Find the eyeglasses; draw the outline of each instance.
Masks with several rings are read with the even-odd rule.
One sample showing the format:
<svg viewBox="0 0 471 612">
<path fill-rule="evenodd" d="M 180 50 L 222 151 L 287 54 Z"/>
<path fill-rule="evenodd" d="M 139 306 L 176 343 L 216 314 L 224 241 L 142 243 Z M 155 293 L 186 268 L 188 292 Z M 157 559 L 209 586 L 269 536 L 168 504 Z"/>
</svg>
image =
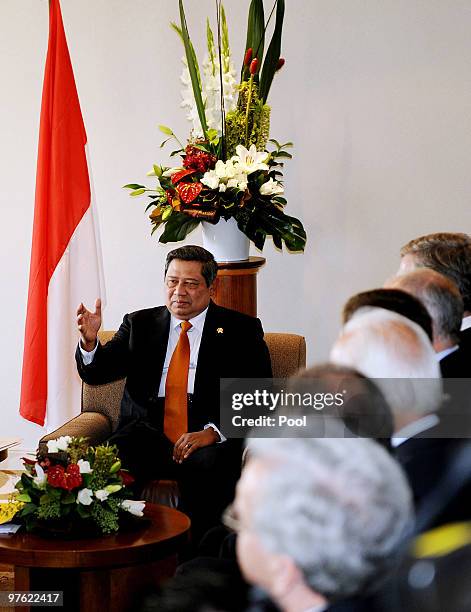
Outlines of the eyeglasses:
<svg viewBox="0 0 471 612">
<path fill-rule="evenodd" d="M 239 517 L 238 517 L 233 504 L 230 504 L 225 510 L 222 515 L 221 519 L 224 526 L 236 533 L 240 532 L 241 527 L 241 523 Z"/>
</svg>

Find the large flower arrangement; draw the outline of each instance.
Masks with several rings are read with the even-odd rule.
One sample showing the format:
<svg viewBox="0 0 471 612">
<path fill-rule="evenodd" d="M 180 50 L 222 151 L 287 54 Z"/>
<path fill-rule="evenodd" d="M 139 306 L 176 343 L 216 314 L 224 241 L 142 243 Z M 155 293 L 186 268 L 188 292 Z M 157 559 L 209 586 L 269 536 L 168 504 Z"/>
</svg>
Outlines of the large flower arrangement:
<svg viewBox="0 0 471 612">
<path fill-rule="evenodd" d="M 39 452 L 36 461 L 24 459 L 25 470 L 16 486 L 18 491 L 7 505 L 3 504 L 2 512 L 3 518 L 9 520 L 14 517 L 24 523 L 29 531 L 39 527 L 44 530 L 68 532 L 84 526 L 84 520 L 96 532 L 106 534 L 117 532 L 119 528 L 119 519 L 122 514 L 130 513 L 137 516 L 143 516 L 144 502 L 127 499 L 129 492 L 126 488 L 134 479 L 122 469 L 115 446 L 102 445 L 94 447 L 90 446 L 85 438 L 64 436 L 47 442 L 47 452 Z"/>
<path fill-rule="evenodd" d="M 303 251 L 307 237 L 300 220 L 283 213 L 286 202 L 282 180 L 283 161 L 292 157 L 287 151 L 293 144 L 269 140 L 270 110 L 267 99 L 275 74 L 286 62 L 280 57 L 282 28 L 284 15 L 284 0 L 275 0 L 270 16 L 265 23 L 263 0 L 252 0 L 249 12 L 246 47 L 239 84 L 231 55 L 227 22 L 221 0 L 217 0 L 217 41 L 207 20 L 207 54 L 200 70 L 195 51 L 189 36 L 182 0 L 179 0 L 180 26 L 172 25 L 184 44 L 185 54 L 182 81 L 185 87 L 182 106 L 188 110 L 188 118 L 193 125 L 188 143 L 184 146 L 169 127 L 159 126 L 167 136 L 161 146 L 174 139 L 179 147 L 170 156 L 181 156 L 181 165 L 171 167 L 155 164 L 148 175 L 156 177 L 156 185 L 152 188 L 136 183 L 126 185 L 132 197 L 147 194 L 150 199 L 146 211 L 151 209 L 152 233 L 162 225 L 166 225 L 159 242 L 180 241 L 202 221 L 214 223 L 234 217 L 240 230 L 262 250 L 267 236 L 272 236 L 275 245 L 281 249 L 283 242 L 290 251 Z M 265 32 L 274 14 L 275 20 L 273 35 L 265 54 Z"/>
</svg>

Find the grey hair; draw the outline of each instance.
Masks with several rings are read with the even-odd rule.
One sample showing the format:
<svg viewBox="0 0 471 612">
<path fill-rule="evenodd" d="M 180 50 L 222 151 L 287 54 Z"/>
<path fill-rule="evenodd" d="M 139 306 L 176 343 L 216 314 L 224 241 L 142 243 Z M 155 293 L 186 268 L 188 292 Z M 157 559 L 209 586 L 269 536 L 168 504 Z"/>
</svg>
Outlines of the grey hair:
<svg viewBox="0 0 471 612">
<path fill-rule="evenodd" d="M 434 339 L 440 338 L 458 343 L 464 307 L 463 300 L 456 284 L 449 278 L 430 268 L 420 268 L 394 278 L 388 285 L 406 291 L 421 301 L 427 309 L 432 319 L 433 325 Z"/>
<path fill-rule="evenodd" d="M 412 240 L 402 247 L 400 253 L 402 257 L 410 254 L 414 256 L 417 267 L 423 267 L 430 268 L 450 278 L 457 286 L 463 298 L 465 310 L 471 310 L 471 236 L 464 233 L 452 233 L 442 232 L 422 236 Z"/>
<path fill-rule="evenodd" d="M 365 308 L 357 311 L 344 327 L 331 352 L 330 360 L 334 363 L 355 368 L 365 375 L 373 379 L 384 395 L 394 414 L 402 412 L 421 415 L 437 411 L 442 403 L 443 391 L 440 369 L 431 342 L 421 327 L 403 316 L 393 312 L 378 308 Z"/>
<path fill-rule="evenodd" d="M 249 439 L 250 456 L 273 461 L 272 468 L 260 486 L 260 502 L 254 505 L 253 522 L 252 526 L 267 550 L 291 557 L 303 574 L 310 587 L 331 601 L 348 597 L 372 587 L 385 576 L 401 551 L 401 545 L 413 519 L 411 492 L 401 468 L 391 456 L 375 442 L 369 439 L 313 438 L 292 438 L 270 439 Z"/>
</svg>

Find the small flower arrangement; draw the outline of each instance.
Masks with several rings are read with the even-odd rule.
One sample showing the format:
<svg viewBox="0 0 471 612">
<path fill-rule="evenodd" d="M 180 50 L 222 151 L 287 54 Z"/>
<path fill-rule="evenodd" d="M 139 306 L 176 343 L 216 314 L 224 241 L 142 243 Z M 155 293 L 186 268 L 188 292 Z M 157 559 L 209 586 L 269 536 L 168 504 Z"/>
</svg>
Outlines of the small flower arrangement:
<svg viewBox="0 0 471 612">
<path fill-rule="evenodd" d="M 230 49 L 226 16 L 221 0 L 217 0 L 217 42 L 207 19 L 207 54 L 200 70 L 194 48 L 189 36 L 182 0 L 179 0 L 180 26 L 171 24 L 182 40 L 185 49 L 184 68 L 181 80 L 185 87 L 182 106 L 187 109 L 192 128 L 187 144 L 183 145 L 171 129 L 165 126 L 158 126 L 167 137 L 161 146 L 174 139 L 179 147 L 170 156 L 181 156 L 181 165 L 171 167 L 155 164 L 147 176 L 155 176 L 156 184 L 152 189 L 137 183 L 126 184 L 131 196 L 147 195 L 151 199 L 145 211 L 151 210 L 152 233 L 161 226 L 166 226 L 158 241 L 164 243 L 183 240 L 202 220 L 216 225 L 222 219 L 235 218 L 239 229 L 262 251 L 267 236 L 271 236 L 276 247 L 281 249 L 283 244 L 291 251 L 304 251 L 306 235 L 301 221 L 284 213 L 283 161 L 292 157 L 287 151 L 293 144 L 269 140 L 270 114 L 267 98 L 275 74 L 283 67 L 285 60 L 280 57 L 282 28 L 285 7 L 284 0 L 275 0 L 270 16 L 265 23 L 263 0 L 252 0 L 249 11 L 246 47 L 238 83 Z M 265 54 L 265 32 L 274 14 L 275 20 L 273 36 Z"/>
<path fill-rule="evenodd" d="M 125 488 L 133 482 L 132 476 L 122 469 L 115 446 L 101 445 L 92 448 L 84 437 L 63 436 L 47 442 L 47 452 L 39 452 L 36 460 L 24 459 L 25 471 L 16 485 L 17 493 L 13 495 L 8 508 L 4 509 L 4 515 L 23 521 L 28 532 L 36 529 L 67 532 L 83 525 L 85 520 L 92 531 L 102 534 L 110 534 L 118 531 L 120 516 L 130 513 L 136 516 L 143 516 L 144 502 L 127 499 L 129 491 Z"/>
</svg>

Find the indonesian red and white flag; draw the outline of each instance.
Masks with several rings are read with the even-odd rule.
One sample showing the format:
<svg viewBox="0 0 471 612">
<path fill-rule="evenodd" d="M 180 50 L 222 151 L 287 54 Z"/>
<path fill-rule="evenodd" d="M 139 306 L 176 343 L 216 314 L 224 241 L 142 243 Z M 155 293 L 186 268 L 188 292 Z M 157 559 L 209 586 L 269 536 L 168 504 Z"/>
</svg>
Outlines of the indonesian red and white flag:
<svg viewBox="0 0 471 612">
<path fill-rule="evenodd" d="M 59 0 L 49 0 L 49 38 L 42 97 L 32 247 L 21 388 L 20 413 L 24 418 L 52 430 L 80 412 L 81 386 L 75 365 L 74 354 L 78 339 L 76 320 L 76 310 L 81 301 L 92 308 L 97 297 L 105 298 L 100 243 L 87 157 L 87 138 L 83 121 L 61 15 Z"/>
</svg>

